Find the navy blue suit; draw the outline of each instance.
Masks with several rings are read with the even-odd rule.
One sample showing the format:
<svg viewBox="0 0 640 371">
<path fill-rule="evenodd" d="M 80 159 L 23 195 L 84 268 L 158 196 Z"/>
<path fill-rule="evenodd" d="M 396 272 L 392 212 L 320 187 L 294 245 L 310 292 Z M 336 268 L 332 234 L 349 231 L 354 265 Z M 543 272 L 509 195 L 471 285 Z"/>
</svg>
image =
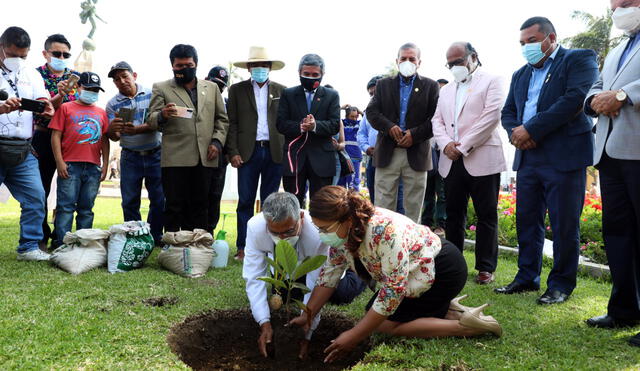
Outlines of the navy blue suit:
<svg viewBox="0 0 640 371">
<path fill-rule="evenodd" d="M 583 102 L 591 86 L 598 79 L 598 68 L 595 51 L 578 49 L 571 50 L 560 47 L 542 84 L 537 105 L 537 113 L 523 123 L 523 116 L 528 96 L 533 67 L 527 64 L 514 73 L 506 103 L 502 112 L 502 124 L 510 138 L 513 128 L 523 125 L 537 145 L 534 149 L 516 152 L 513 169 L 517 171 L 517 197 L 516 220 L 519 246 L 518 273 L 515 278 L 517 283 L 539 286 L 545 230 L 544 226 L 545 214 L 548 209 L 553 237 L 554 265 L 547 281 L 548 289 L 557 290 L 569 295 L 575 287 L 580 243 L 579 221 L 584 201 L 586 177 L 586 167 L 592 164 L 594 139 L 591 130 L 594 123 L 583 113 Z"/>
</svg>

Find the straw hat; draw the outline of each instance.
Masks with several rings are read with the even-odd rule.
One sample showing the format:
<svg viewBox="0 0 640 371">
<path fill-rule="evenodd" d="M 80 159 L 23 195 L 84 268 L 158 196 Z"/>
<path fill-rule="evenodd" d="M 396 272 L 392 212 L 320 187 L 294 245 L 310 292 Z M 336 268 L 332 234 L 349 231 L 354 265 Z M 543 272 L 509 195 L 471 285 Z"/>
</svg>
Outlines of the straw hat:
<svg viewBox="0 0 640 371">
<path fill-rule="evenodd" d="M 283 61 L 269 59 L 268 55 L 264 47 L 250 46 L 249 56 L 248 60 L 244 61 L 235 62 L 233 65 L 240 68 L 247 68 L 247 63 L 272 62 L 271 70 L 278 70 L 282 69 L 285 65 Z"/>
</svg>

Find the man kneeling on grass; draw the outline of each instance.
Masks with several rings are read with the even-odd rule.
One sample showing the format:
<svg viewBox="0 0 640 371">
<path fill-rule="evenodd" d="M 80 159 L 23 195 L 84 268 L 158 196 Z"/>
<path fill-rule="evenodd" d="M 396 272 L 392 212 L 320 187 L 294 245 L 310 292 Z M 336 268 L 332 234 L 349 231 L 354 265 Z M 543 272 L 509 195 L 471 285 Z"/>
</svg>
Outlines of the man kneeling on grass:
<svg viewBox="0 0 640 371">
<path fill-rule="evenodd" d="M 275 244 L 281 240 L 287 241 L 296 249 L 299 262 L 306 258 L 321 255 L 328 255 L 328 246 L 320 241 L 318 230 L 312 223 L 310 217 L 300 208 L 298 200 L 293 194 L 286 192 L 273 193 L 265 199 L 262 209 L 262 213 L 256 215 L 249 220 L 247 227 L 247 237 L 245 249 L 245 257 L 243 261 L 243 277 L 246 282 L 246 290 L 254 318 L 261 328 L 261 333 L 258 342 L 260 352 L 263 356 L 267 356 L 267 344 L 271 343 L 273 334 L 270 319 L 270 313 L 267 295 L 266 283 L 257 278 L 267 275 L 267 255 L 274 256 Z M 351 302 L 366 288 L 366 284 L 352 271 L 348 270 L 342 277 L 338 286 L 330 301 L 334 304 L 347 304 Z M 309 330 L 306 335 L 306 340 L 302 342 L 299 357 L 305 358 L 312 332 L 317 328 L 320 318 L 318 314 L 313 320 Z M 305 283 L 312 290 L 319 275 L 319 268 L 302 277 L 299 282 Z M 295 288 L 291 294 L 298 299 L 302 299 L 302 292 Z M 309 298 L 309 293 L 304 298 L 303 303 L 307 302 Z"/>
<path fill-rule="evenodd" d="M 72 229 L 74 211 L 76 214 L 76 230 L 92 228 L 94 215 L 92 210 L 97 196 L 100 184 L 106 177 L 109 159 L 109 141 L 107 135 L 109 121 L 105 110 L 95 105 L 98 99 L 99 91 L 105 91 L 101 88 L 99 75 L 91 72 L 83 72 L 78 82 L 80 94 L 79 100 L 65 103 L 57 110 L 49 126 L 52 131 L 52 148 L 55 159 L 58 174 L 57 185 L 57 208 L 54 226 L 55 236 L 52 244 L 55 249 L 62 245 L 65 234 Z"/>
</svg>

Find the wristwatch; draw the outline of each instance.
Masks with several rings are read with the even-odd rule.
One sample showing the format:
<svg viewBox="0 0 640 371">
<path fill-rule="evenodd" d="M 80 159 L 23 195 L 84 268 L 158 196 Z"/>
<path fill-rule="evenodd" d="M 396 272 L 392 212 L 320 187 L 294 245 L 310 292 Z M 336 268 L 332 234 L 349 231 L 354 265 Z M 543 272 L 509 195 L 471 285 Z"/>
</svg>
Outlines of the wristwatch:
<svg viewBox="0 0 640 371">
<path fill-rule="evenodd" d="M 625 91 L 623 90 L 618 90 L 615 96 L 616 98 L 619 102 L 623 102 L 627 100 L 628 97 Z"/>
</svg>

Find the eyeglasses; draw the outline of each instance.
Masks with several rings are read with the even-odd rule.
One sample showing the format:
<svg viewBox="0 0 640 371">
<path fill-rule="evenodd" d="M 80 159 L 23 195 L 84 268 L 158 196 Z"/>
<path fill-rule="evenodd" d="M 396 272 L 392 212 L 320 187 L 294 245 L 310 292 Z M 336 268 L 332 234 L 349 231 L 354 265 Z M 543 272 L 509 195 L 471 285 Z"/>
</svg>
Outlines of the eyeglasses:
<svg viewBox="0 0 640 371">
<path fill-rule="evenodd" d="M 50 51 L 49 53 L 56 58 L 60 58 L 62 57 L 65 59 L 67 59 L 71 57 L 71 54 L 67 52 L 55 51 Z"/>
<path fill-rule="evenodd" d="M 335 221 L 334 223 L 326 227 L 320 227 L 316 226 L 316 227 L 320 233 L 330 233 L 329 231 L 331 228 L 332 230 L 334 226 L 338 224 L 338 225 L 340 224 L 339 221 Z"/>
<path fill-rule="evenodd" d="M 276 232 L 272 231 L 267 228 L 268 232 L 275 236 L 279 236 L 290 237 L 296 235 L 298 230 L 298 223 L 296 223 L 293 227 L 285 231 L 281 232 Z"/>
<path fill-rule="evenodd" d="M 445 68 L 451 69 L 452 67 L 456 66 L 460 66 L 464 65 L 466 58 L 461 58 L 454 60 L 455 61 L 445 63 Z"/>
</svg>

